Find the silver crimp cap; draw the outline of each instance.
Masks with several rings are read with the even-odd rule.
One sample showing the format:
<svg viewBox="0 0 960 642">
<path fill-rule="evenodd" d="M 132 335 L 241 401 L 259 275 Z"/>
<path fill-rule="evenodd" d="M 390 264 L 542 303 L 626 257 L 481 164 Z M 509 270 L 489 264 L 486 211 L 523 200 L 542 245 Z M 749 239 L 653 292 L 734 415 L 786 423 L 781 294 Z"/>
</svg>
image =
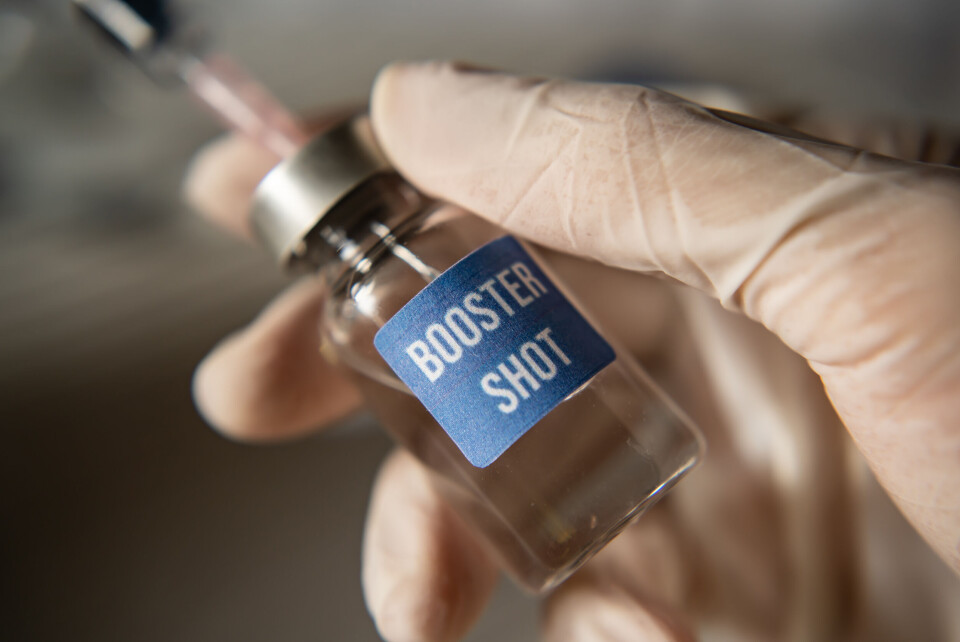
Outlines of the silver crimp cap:
<svg viewBox="0 0 960 642">
<path fill-rule="evenodd" d="M 354 117 L 313 139 L 293 156 L 283 161 L 266 175 L 255 190 L 250 216 L 253 230 L 263 245 L 283 266 L 287 266 L 303 251 L 305 238 L 317 225 L 326 213 L 355 188 L 373 176 L 393 170 L 374 139 L 368 115 L 363 114 Z"/>
</svg>

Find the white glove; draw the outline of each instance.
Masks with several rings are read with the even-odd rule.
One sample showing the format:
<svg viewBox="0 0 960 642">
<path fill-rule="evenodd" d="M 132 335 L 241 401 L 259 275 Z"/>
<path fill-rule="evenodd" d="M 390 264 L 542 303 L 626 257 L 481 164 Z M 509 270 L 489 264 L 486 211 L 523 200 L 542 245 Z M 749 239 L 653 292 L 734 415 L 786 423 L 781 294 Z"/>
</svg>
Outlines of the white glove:
<svg viewBox="0 0 960 642">
<path fill-rule="evenodd" d="M 871 632 L 870 622 L 852 623 L 851 589 L 866 580 L 852 555 L 864 538 L 855 531 L 863 493 L 852 482 L 839 418 L 885 490 L 948 566 L 960 573 L 960 171 L 944 166 L 904 162 L 801 136 L 767 133 L 670 95 L 640 87 L 532 80 L 438 64 L 387 67 L 374 86 L 371 113 L 380 142 L 398 170 L 424 191 L 467 208 L 536 243 L 619 269 L 615 271 L 557 254 L 556 267 L 599 315 L 638 350 L 707 433 L 710 450 L 705 466 L 547 599 L 543 629 L 548 640 L 687 640 L 692 631 L 741 639 L 829 639 L 852 627 Z M 457 639 L 470 627 L 492 591 L 497 569 L 434 493 L 425 474 L 408 455 L 396 455 L 384 466 L 372 499 L 365 543 L 364 585 L 368 605 L 384 637 L 392 641 Z M 248 329 L 223 343 L 197 370 L 197 403 L 212 424 L 235 437 L 259 439 L 299 433 L 343 416 L 358 404 L 358 393 L 316 357 L 319 289 L 310 281 L 293 288 Z M 268 162 L 244 143 L 231 140 L 203 153 L 188 182 L 187 193 L 199 208 L 234 229 L 242 227 L 243 203 Z M 665 275 L 708 296 L 685 289 L 625 271 Z M 681 308 L 690 328 L 675 322 Z"/>
</svg>

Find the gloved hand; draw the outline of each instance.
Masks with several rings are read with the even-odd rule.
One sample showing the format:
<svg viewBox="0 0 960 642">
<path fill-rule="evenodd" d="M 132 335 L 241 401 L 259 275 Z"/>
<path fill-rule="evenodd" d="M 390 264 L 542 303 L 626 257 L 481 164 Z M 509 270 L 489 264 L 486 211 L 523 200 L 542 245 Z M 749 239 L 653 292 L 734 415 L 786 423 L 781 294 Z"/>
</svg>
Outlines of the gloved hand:
<svg viewBox="0 0 960 642">
<path fill-rule="evenodd" d="M 688 640 L 693 631 L 749 639 L 828 639 L 870 624 L 851 623 L 855 587 L 868 580 L 857 563 L 864 497 L 840 422 L 890 497 L 951 570 L 960 570 L 960 172 L 946 166 L 905 162 L 789 133 L 767 134 L 758 123 L 711 111 L 658 91 L 635 87 L 524 79 L 441 64 L 401 65 L 380 73 L 370 107 L 380 143 L 397 168 L 423 191 L 467 208 L 548 249 L 561 276 L 613 332 L 634 347 L 706 433 L 710 450 L 704 465 L 554 593 L 545 602 L 543 625 L 546 640 Z M 408 455 L 396 454 L 382 468 L 371 500 L 364 549 L 364 587 L 369 609 L 387 640 L 454 640 L 468 630 L 490 596 L 497 572 L 483 550 L 434 493 L 427 474 Z M 198 369 L 194 386 L 198 406 L 212 424 L 237 439 L 269 439 L 297 434 L 336 420 L 359 405 L 358 393 L 317 357 L 320 288 L 308 280 L 281 297 L 247 329 L 223 342 Z M 197 208 L 244 234 L 245 200 L 270 161 L 242 141 L 230 140 L 201 153 L 186 188 Z M 941 154 L 931 141 L 906 153 Z M 886 150 L 904 152 L 903 139 Z"/>
</svg>

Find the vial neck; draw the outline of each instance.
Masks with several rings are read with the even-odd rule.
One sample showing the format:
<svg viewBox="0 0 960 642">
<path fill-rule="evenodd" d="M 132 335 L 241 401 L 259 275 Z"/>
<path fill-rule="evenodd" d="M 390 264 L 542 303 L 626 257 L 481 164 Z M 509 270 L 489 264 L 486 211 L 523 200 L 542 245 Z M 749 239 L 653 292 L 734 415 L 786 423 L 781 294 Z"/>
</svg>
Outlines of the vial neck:
<svg viewBox="0 0 960 642">
<path fill-rule="evenodd" d="M 371 268 L 380 252 L 390 249 L 400 235 L 423 215 L 430 200 L 394 172 L 371 177 L 341 199 L 318 223 L 308 235 L 296 253 L 298 263 L 305 264 L 314 270 L 322 268 L 336 278 L 348 271 L 368 272 Z"/>
</svg>

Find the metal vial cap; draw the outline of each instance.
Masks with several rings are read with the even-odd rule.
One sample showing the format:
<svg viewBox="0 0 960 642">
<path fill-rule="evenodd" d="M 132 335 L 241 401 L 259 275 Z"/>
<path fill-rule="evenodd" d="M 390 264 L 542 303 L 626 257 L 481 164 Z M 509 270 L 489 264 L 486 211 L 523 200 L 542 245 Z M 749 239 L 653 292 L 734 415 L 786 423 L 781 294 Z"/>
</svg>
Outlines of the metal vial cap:
<svg viewBox="0 0 960 642">
<path fill-rule="evenodd" d="M 365 113 L 354 117 L 313 139 L 293 156 L 281 162 L 262 179 L 254 192 L 250 218 L 254 233 L 266 249 L 284 267 L 290 265 L 303 250 L 305 238 L 334 206 L 355 188 L 374 176 L 393 171 L 375 140 L 369 118 Z"/>
</svg>

